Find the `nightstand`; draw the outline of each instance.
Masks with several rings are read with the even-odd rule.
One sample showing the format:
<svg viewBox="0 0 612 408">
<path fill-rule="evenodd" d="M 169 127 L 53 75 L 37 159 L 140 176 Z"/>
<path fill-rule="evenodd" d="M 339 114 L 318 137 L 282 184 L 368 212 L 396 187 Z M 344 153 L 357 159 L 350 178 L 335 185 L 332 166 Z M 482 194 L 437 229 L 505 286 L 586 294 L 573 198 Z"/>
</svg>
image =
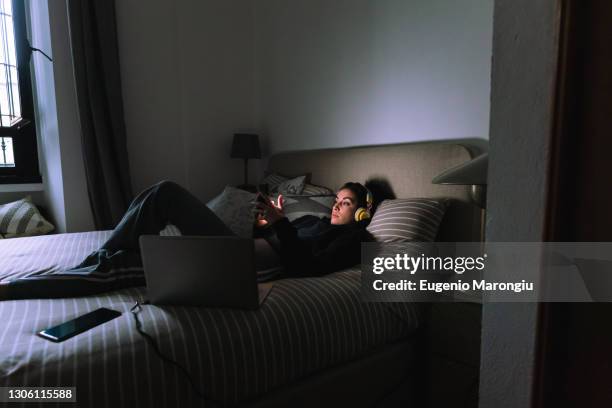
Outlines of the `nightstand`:
<svg viewBox="0 0 612 408">
<path fill-rule="evenodd" d="M 478 408 L 478 394 L 482 305 L 480 303 L 458 302 L 456 303 L 435 303 L 430 306 L 425 326 L 425 337 L 427 353 L 426 365 L 427 403 L 428 408 L 443 408 L 453 407 Z"/>
<path fill-rule="evenodd" d="M 257 187 L 253 185 L 246 185 L 242 184 L 244 185 L 238 185 L 234 187 L 245 191 L 253 193 L 257 193 Z"/>
</svg>

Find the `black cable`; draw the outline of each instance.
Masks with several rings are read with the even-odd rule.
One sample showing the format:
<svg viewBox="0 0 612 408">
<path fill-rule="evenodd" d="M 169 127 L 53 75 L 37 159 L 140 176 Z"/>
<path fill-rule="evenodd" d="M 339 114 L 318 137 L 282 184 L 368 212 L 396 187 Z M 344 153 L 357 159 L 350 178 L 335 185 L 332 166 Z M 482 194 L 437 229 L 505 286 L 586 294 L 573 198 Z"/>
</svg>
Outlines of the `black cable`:
<svg viewBox="0 0 612 408">
<path fill-rule="evenodd" d="M 30 52 L 38 52 L 42 54 L 47 59 L 51 62 L 53 62 L 52 58 L 43 51 L 41 49 L 33 47 L 32 46 L 28 38 L 27 37 L 22 40 L 26 43 L 24 45 L 23 43 L 20 45 L 27 47 Z M 29 60 L 29 55 L 28 57 L 28 62 Z"/>
<path fill-rule="evenodd" d="M 53 62 L 52 58 L 48 56 L 45 52 L 40 49 L 29 46 L 30 51 L 31 51 L 39 52 L 44 56 L 51 62 Z"/>
<path fill-rule="evenodd" d="M 142 325 L 138 317 L 138 313 L 143 310 L 141 304 L 137 301 L 134 306 L 130 310 L 134 317 L 137 331 L 146 339 L 161 360 L 172 365 L 179 369 L 187 378 L 193 390 L 197 396 L 204 400 L 217 402 L 207 397 L 204 393 L 199 390 L 187 369 L 177 362 L 164 355 L 160 350 L 154 338 L 147 333 L 142 329 Z M 150 304 L 146 300 L 143 304 Z"/>
</svg>

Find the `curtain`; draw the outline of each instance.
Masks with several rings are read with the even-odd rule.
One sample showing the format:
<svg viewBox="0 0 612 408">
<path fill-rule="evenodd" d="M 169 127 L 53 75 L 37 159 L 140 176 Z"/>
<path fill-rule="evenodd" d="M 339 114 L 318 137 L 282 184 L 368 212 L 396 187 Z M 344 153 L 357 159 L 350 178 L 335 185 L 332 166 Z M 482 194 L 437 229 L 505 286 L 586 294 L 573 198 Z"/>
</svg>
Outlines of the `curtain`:
<svg viewBox="0 0 612 408">
<path fill-rule="evenodd" d="M 95 223 L 96 229 L 112 229 L 118 223 L 132 199 L 121 88 L 115 10 L 115 2 L 111 0 L 67 0 L 77 98 L 81 128 L 83 152 L 89 199 Z"/>
</svg>

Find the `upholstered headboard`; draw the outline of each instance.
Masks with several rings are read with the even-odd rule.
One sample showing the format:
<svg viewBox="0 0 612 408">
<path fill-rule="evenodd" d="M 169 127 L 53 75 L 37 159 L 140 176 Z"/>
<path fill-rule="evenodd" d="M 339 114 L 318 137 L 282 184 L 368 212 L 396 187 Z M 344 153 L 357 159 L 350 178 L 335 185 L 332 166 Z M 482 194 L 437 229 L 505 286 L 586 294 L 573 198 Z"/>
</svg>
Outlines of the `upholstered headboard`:
<svg viewBox="0 0 612 408">
<path fill-rule="evenodd" d="M 438 241 L 478 241 L 480 228 L 479 209 L 471 203 L 469 196 L 469 186 L 436 185 L 431 183 L 432 179 L 441 172 L 471 159 L 472 155 L 466 147 L 459 144 L 434 142 L 374 146 L 283 152 L 272 155 L 269 159 L 267 167 L 268 171 L 290 176 L 310 173 L 312 183 L 336 189 L 347 181 L 357 181 L 363 183 L 374 179 L 380 184 L 387 184 L 397 198 L 426 197 L 445 197 L 453 199 L 451 206 L 447 212 L 438 237 Z"/>
</svg>

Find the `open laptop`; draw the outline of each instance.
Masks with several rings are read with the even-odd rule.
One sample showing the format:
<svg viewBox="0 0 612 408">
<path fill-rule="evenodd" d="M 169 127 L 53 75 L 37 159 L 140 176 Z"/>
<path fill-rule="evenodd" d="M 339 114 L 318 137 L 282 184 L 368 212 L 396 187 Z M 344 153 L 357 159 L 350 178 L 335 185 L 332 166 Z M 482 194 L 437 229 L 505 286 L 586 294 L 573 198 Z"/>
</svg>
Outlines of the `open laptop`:
<svg viewBox="0 0 612 408">
<path fill-rule="evenodd" d="M 182 305 L 255 309 L 261 304 L 271 289 L 271 284 L 257 284 L 254 260 L 254 249 L 253 240 L 236 237 L 214 236 L 170 236 L 144 235 L 139 238 L 149 301 L 155 305 Z"/>
</svg>

